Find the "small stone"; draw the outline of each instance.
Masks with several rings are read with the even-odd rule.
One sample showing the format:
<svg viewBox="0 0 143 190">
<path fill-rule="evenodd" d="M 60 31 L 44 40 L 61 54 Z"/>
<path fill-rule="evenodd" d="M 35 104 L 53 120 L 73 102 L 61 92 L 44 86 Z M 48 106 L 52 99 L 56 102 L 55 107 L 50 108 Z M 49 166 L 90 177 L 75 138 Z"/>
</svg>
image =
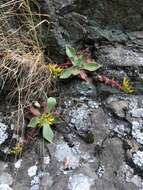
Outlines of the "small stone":
<svg viewBox="0 0 143 190">
<path fill-rule="evenodd" d="M 47 165 L 50 163 L 50 158 L 51 157 L 47 156 L 45 157 L 44 158 L 44 164 Z"/>
<path fill-rule="evenodd" d="M 97 170 L 96 173 L 100 179 L 102 177 L 105 171 L 105 169 L 103 165 L 100 165 Z"/>
<path fill-rule="evenodd" d="M 133 175 L 133 176 L 130 181 L 130 182 L 134 184 L 138 187 L 141 187 L 142 185 L 142 179 L 137 175 Z"/>
<path fill-rule="evenodd" d="M 143 130 L 142 121 L 141 123 L 137 121 L 133 121 L 132 124 L 132 135 L 136 140 L 138 143 L 143 144 Z"/>
<path fill-rule="evenodd" d="M 138 187 L 142 187 L 142 180 L 138 175 L 134 175 L 134 170 L 126 164 L 124 162 L 123 165 L 121 167 L 121 174 L 125 180 L 126 182 L 131 183 L 132 183 Z"/>
<path fill-rule="evenodd" d="M 39 184 L 40 181 L 39 176 L 34 176 L 34 178 L 31 182 L 31 185 L 34 185 Z"/>
<path fill-rule="evenodd" d="M 69 178 L 68 190 L 90 190 L 90 186 L 92 185 L 93 181 L 91 178 L 82 174 L 79 174 L 75 175 Z"/>
<path fill-rule="evenodd" d="M 63 163 L 63 164 L 65 163 L 65 159 L 68 159 L 68 166 L 65 166 L 71 169 L 74 169 L 78 167 L 79 165 L 79 153 L 76 148 L 75 146 L 75 150 L 73 146 L 73 148 L 71 148 L 66 144 L 68 143 L 60 143 L 62 144 L 58 144 L 56 150 L 55 156 L 58 161 Z"/>
<path fill-rule="evenodd" d="M 28 170 L 28 175 L 31 177 L 36 175 L 37 170 L 37 166 L 31 166 Z"/>
<path fill-rule="evenodd" d="M 132 158 L 135 165 L 136 165 L 142 169 L 143 169 L 143 151 L 136 151 L 138 152 L 134 153 Z"/>
<path fill-rule="evenodd" d="M 39 185 L 34 185 L 29 189 L 32 190 L 39 190 L 39 188 L 40 190 Z"/>
<path fill-rule="evenodd" d="M 112 111 L 119 117 L 124 118 L 126 116 L 125 113 L 125 112 L 128 108 L 128 102 L 126 101 L 121 100 L 113 101 L 110 102 L 110 98 L 109 101 L 109 106 L 108 104 L 109 108 L 111 108 Z"/>
<path fill-rule="evenodd" d="M 17 161 L 14 165 L 16 169 L 19 169 L 21 167 L 22 159 L 21 159 Z"/>
<path fill-rule="evenodd" d="M 15 126 L 14 124 L 11 124 L 10 128 L 11 126 L 11 130 L 14 130 Z"/>
<path fill-rule="evenodd" d="M 8 184 L 0 184 L 0 190 L 12 190 L 14 189 L 10 188 Z"/>
<path fill-rule="evenodd" d="M 44 190 L 44 187 L 51 187 L 53 183 L 53 180 L 49 173 L 44 173 L 44 174 L 41 181 L 40 186 L 41 184 Z"/>
<path fill-rule="evenodd" d="M 8 135 L 6 131 L 8 127 L 8 126 L 3 123 L 0 122 L 0 144 L 2 144 L 8 137 Z"/>
<path fill-rule="evenodd" d="M 88 102 L 88 106 L 91 108 L 96 109 L 99 107 L 98 105 L 95 101 L 89 100 Z"/>
<path fill-rule="evenodd" d="M 125 135 L 130 134 L 130 128 L 129 128 L 126 126 L 122 124 L 118 124 L 120 125 L 113 126 L 113 131 L 117 133 L 119 137 L 120 136 L 127 136 Z"/>
<path fill-rule="evenodd" d="M 1 174 L 3 175 L 0 176 L 0 184 L 3 184 L 12 185 L 13 181 L 13 179 L 11 175 L 5 172 Z"/>
<path fill-rule="evenodd" d="M 133 117 L 139 118 L 143 118 L 143 108 L 136 108 L 138 109 L 134 109 L 129 113 L 131 113 Z"/>
</svg>

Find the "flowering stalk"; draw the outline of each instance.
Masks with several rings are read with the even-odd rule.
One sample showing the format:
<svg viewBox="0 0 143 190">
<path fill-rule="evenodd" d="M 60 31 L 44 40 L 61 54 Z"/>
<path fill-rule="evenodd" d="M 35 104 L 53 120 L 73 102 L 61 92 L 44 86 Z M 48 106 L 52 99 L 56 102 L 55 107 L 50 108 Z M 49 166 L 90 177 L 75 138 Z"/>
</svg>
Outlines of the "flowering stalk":
<svg viewBox="0 0 143 190">
<path fill-rule="evenodd" d="M 111 79 L 104 75 L 99 75 L 98 73 L 97 77 L 97 81 L 98 80 L 101 82 L 106 83 L 104 84 L 109 85 L 116 88 L 120 90 L 122 90 L 122 85 L 120 83 L 113 79 Z"/>
<path fill-rule="evenodd" d="M 121 84 L 115 80 L 113 79 L 109 79 L 107 76 L 103 75 L 99 75 L 98 73 L 97 77 L 97 81 L 98 80 L 106 84 L 116 88 L 123 91 L 124 92 L 130 94 L 128 93 L 133 93 L 134 91 L 134 89 L 132 85 L 130 85 L 129 80 L 127 76 L 124 77 L 122 82 Z"/>
</svg>

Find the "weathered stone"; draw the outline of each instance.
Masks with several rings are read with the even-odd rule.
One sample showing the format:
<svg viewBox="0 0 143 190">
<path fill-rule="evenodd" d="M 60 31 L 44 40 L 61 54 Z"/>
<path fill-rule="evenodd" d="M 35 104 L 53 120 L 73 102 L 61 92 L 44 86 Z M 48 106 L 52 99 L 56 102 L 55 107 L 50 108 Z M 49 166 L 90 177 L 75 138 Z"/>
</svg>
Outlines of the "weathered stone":
<svg viewBox="0 0 143 190">
<path fill-rule="evenodd" d="M 5 184 L 1 184 L 0 186 L 0 190 L 14 190 L 10 187 L 8 186 L 10 185 Z"/>
<path fill-rule="evenodd" d="M 139 190 L 137 189 L 142 187 L 142 180 L 138 175 L 134 175 L 134 172 L 132 168 L 125 163 L 123 161 L 123 163 L 119 170 L 119 175 L 120 177 L 125 179 L 128 184 L 131 184 L 129 185 L 131 190 L 132 188 L 133 190 L 135 189 Z"/>
<path fill-rule="evenodd" d="M 63 0 L 59 1 L 55 0 L 43 0 L 39 2 L 42 13 L 46 13 L 51 16 L 49 17 L 53 24 L 52 25 L 51 30 L 48 30 L 48 26 L 42 24 L 43 33 L 49 48 L 50 52 L 55 58 L 59 58 L 58 62 L 62 59 L 58 54 L 64 55 L 65 50 L 65 45 L 69 43 L 74 46 L 82 42 L 86 42 L 88 44 L 95 42 L 96 50 L 100 49 L 100 45 L 109 42 L 109 44 L 116 43 L 124 43 L 129 41 L 129 39 L 132 41 L 136 39 L 136 46 L 138 49 L 142 49 L 142 33 L 140 32 L 143 28 L 142 19 L 142 4 L 141 0 L 136 1 L 131 3 L 129 0 L 124 1 L 112 0 L 109 4 L 108 0 L 101 1 L 81 0 L 69 0 L 67 1 Z M 137 53 L 132 50 L 127 50 L 123 47 L 117 46 L 117 48 L 109 48 L 103 47 L 104 52 L 96 51 L 95 54 L 99 54 L 99 61 L 104 63 L 108 62 L 110 64 L 122 64 L 126 65 L 129 64 L 136 65 L 134 64 L 142 65 L 142 53 L 141 55 Z M 107 56 L 105 54 L 105 49 L 109 52 Z"/>
<path fill-rule="evenodd" d="M 112 111 L 112 112 L 118 116 L 118 117 L 125 118 L 126 114 L 126 112 L 128 109 L 128 102 L 123 100 L 113 101 L 112 102 L 112 97 L 110 102 L 110 97 L 107 101 L 108 103 L 107 108 L 109 105 L 109 107 Z"/>
<path fill-rule="evenodd" d="M 119 45 L 120 46 L 115 47 L 107 46 L 103 47 L 100 52 L 100 56 L 98 57 L 97 62 L 102 63 L 107 65 L 111 65 L 115 66 L 115 65 L 124 67 L 129 66 L 143 66 L 143 53 L 139 52 L 136 51 Z"/>
<path fill-rule="evenodd" d="M 71 177 L 70 176 L 68 187 L 67 189 L 70 190 L 83 190 L 87 189 L 85 190 L 90 190 L 90 187 L 93 181 L 93 179 L 91 179 L 87 176 L 84 176 L 83 174 L 77 174 L 79 175 L 75 175 Z"/>
<path fill-rule="evenodd" d="M 132 135 L 136 140 L 138 143 L 143 144 L 143 128 L 142 124 L 143 126 L 143 121 L 133 121 L 132 124 Z"/>
<path fill-rule="evenodd" d="M 63 168 L 66 167 L 70 169 L 74 169 L 78 167 L 79 165 L 79 153 L 81 152 L 76 151 L 74 147 L 72 148 L 71 148 L 65 143 L 60 143 L 62 144 L 58 144 L 56 148 L 55 156 L 58 161 L 61 162 L 62 162 L 63 166 Z"/>
<path fill-rule="evenodd" d="M 3 184 L 12 185 L 13 181 L 13 179 L 11 175 L 9 173 L 3 172 L 1 176 L 0 177 L 0 184 Z"/>
<path fill-rule="evenodd" d="M 136 165 L 141 168 L 142 171 L 143 169 L 143 152 L 141 151 L 136 151 L 138 152 L 134 153 L 132 158 L 135 165 Z"/>
</svg>

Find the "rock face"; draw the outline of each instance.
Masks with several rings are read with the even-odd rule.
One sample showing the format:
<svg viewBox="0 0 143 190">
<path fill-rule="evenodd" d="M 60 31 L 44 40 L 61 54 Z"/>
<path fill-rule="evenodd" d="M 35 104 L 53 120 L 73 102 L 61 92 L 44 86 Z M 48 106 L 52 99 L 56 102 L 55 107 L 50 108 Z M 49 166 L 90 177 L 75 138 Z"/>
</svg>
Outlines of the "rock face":
<svg viewBox="0 0 143 190">
<path fill-rule="evenodd" d="M 40 38 L 42 38 L 45 45 L 46 46 L 45 51 L 52 57 L 56 59 L 58 63 L 62 62 L 65 54 L 65 47 L 67 43 L 77 48 L 81 48 L 90 47 L 92 50 L 93 56 L 95 56 L 98 62 L 106 65 L 133 66 L 137 65 L 142 67 L 143 57 L 143 17 L 142 13 L 143 11 L 142 0 L 133 1 L 127 0 L 100 0 L 59 0 L 37 0 L 36 5 L 31 3 L 31 8 L 33 12 L 39 11 L 44 15 L 49 15 L 41 18 L 50 22 L 50 25 L 46 22 L 41 25 L 41 29 Z M 13 17 L 9 19 L 11 28 L 10 27 L 9 31 L 16 30 L 16 19 Z M 7 2 L 3 0 L 2 3 Z M 14 6 L 17 6 L 16 2 Z"/>
<path fill-rule="evenodd" d="M 98 96 L 96 85 L 84 81 L 76 80 L 74 82 L 63 84 L 59 94 L 59 98 L 61 101 L 59 108 L 62 114 L 64 121 L 58 126 L 53 129 L 55 135 L 53 143 L 49 144 L 37 136 L 35 140 L 31 140 L 30 144 L 26 146 L 21 158 L 12 162 L 7 163 L 0 161 L 0 188 L 2 189 L 6 188 L 12 190 L 44 190 L 42 189 L 56 190 L 60 188 L 62 190 L 109 190 L 107 189 L 116 190 L 138 190 L 142 188 L 143 181 L 143 124 L 142 112 L 143 102 L 143 95 L 131 95 L 121 94 L 111 95 L 103 99 Z M 6 144 L 4 148 L 6 149 Z"/>
<path fill-rule="evenodd" d="M 130 42 L 136 40 L 136 46 L 141 48 L 143 45 L 142 38 L 143 40 L 143 33 L 141 32 L 143 29 L 143 17 L 142 13 L 143 9 L 142 2 L 141 0 L 134 1 L 126 0 L 110 0 L 112 1 L 104 0 L 101 1 L 97 0 L 60 0 L 62 1 L 54 0 L 43 0 L 39 2 L 42 12 L 49 14 L 53 23 L 52 29 L 46 33 L 46 27 L 44 30 L 48 40 L 51 51 L 55 56 L 57 49 L 57 54 L 64 53 L 63 48 L 66 46 L 64 45 L 69 43 L 73 45 L 83 45 L 84 42 L 88 45 L 93 45 L 96 50 L 96 56 L 98 55 L 97 52 L 100 54 L 97 50 L 99 49 L 99 46 L 107 45 L 115 43 L 125 43 Z M 108 52 L 101 52 L 107 55 L 109 54 L 109 63 L 111 59 L 117 59 L 117 56 L 123 59 L 122 55 L 126 56 L 129 52 L 122 47 L 118 46 L 117 49 L 112 49 Z M 142 55 L 139 59 L 138 54 L 134 56 L 137 57 L 137 60 L 143 59 Z M 129 60 L 124 61 L 130 64 L 130 61 L 128 61 L 133 58 L 129 56 Z M 99 61 L 105 62 L 100 57 Z M 116 55 L 116 51 L 120 52 Z M 135 55 L 135 52 L 131 53 Z M 53 44 L 50 43 L 52 40 Z M 54 47 L 54 52 L 52 51 Z"/>
<path fill-rule="evenodd" d="M 42 189 L 56 190 L 60 188 L 62 190 L 122 190 L 141 190 L 143 186 L 143 101 L 143 95 L 134 94 L 132 95 L 119 94 L 119 90 L 114 96 L 112 87 L 109 92 L 108 86 L 94 85 L 94 77 L 86 83 L 76 79 L 62 84 L 62 89 L 59 83 L 58 97 L 60 104 L 59 108 L 64 119 L 63 123 L 60 126 L 53 129 L 55 135 L 53 143 L 49 144 L 37 137 L 36 141 L 31 141 L 30 148 L 26 148 L 21 158 L 15 162 L 7 163 L 0 161 L 0 189 L 19 190 L 44 190 Z M 62 62 L 66 44 L 82 48 L 90 47 L 95 58 L 99 62 L 112 68 L 104 71 L 111 76 L 118 76 L 122 78 L 127 74 L 134 79 L 138 78 L 143 79 L 142 71 L 138 71 L 143 64 L 143 11 L 142 0 L 49 0 L 37 0 L 39 4 L 38 7 L 41 12 L 50 16 L 50 30 L 48 25 L 42 23 L 42 31 L 41 36 L 47 46 L 46 50 L 55 58 L 60 62 Z M 9 137 L 6 124 L 0 120 L 0 145 L 4 144 L 1 150 L 6 151 L 8 147 L 5 142 Z M 133 67 L 140 66 L 136 69 Z"/>
</svg>

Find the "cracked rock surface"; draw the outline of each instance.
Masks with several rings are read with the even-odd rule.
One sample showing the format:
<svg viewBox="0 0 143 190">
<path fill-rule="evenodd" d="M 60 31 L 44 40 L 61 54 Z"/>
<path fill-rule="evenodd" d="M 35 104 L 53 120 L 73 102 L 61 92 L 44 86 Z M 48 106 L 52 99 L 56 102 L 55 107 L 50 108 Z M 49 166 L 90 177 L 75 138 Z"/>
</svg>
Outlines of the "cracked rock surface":
<svg viewBox="0 0 143 190">
<path fill-rule="evenodd" d="M 143 101 L 143 95 L 129 95 L 117 94 L 108 96 L 104 99 L 100 98 L 96 92 L 96 87 L 88 82 L 77 81 L 76 83 L 72 82 L 70 84 L 62 84 L 62 87 L 60 96 L 61 102 L 60 109 L 66 122 L 65 122 L 54 131 L 55 135 L 54 142 L 51 144 L 44 142 L 39 138 L 37 137 L 36 141 L 33 141 L 31 147 L 25 151 L 20 159 L 13 162 L 0 162 L 0 187 L 15 190 L 44 190 L 42 189 L 56 190 L 60 187 L 61 190 L 120 190 L 122 189 L 127 190 L 140 190 L 143 184 L 142 180 L 143 164 L 142 131 L 142 118 L 139 111 L 142 107 Z M 72 88 L 74 86 L 72 91 L 65 91 L 66 85 Z"/>
</svg>

